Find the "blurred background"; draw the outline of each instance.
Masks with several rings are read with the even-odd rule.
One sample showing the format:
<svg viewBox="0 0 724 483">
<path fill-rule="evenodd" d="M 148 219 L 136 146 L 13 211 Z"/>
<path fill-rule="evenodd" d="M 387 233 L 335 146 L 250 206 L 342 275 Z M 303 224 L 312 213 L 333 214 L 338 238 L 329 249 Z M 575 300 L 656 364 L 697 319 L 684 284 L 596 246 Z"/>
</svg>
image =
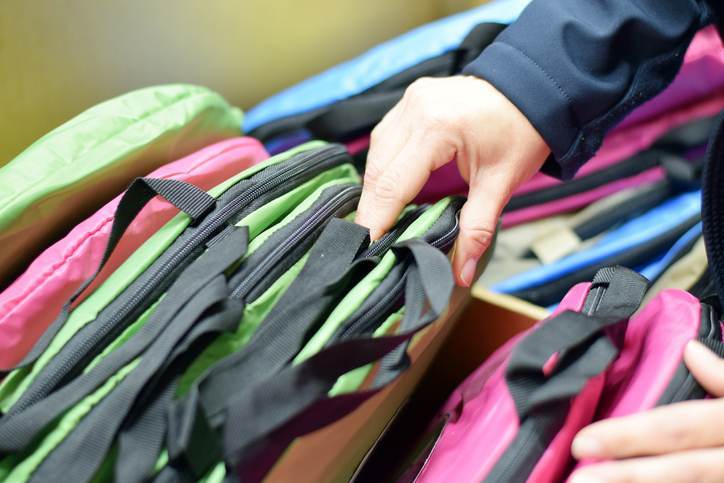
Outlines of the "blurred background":
<svg viewBox="0 0 724 483">
<path fill-rule="evenodd" d="M 6 163 L 37 138 L 83 110 L 101 101 L 139 87 L 162 83 L 185 82 L 204 85 L 222 94 L 234 105 L 247 109 L 268 95 L 339 62 L 355 56 L 378 43 L 431 20 L 484 3 L 479 0 L 130 0 L 0 0 L 0 165 Z"/>
</svg>

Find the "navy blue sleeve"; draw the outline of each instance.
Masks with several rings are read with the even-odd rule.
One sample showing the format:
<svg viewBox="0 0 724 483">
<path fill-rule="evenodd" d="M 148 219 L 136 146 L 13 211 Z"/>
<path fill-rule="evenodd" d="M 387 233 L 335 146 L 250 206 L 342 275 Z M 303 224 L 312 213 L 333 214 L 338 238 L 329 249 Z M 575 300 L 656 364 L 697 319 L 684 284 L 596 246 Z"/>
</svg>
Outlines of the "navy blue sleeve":
<svg viewBox="0 0 724 483">
<path fill-rule="evenodd" d="M 515 104 L 528 118 L 550 147 L 552 156 L 543 169 L 550 174 L 566 179 L 572 177 L 581 165 L 591 158 L 600 145 L 606 132 L 637 106 L 656 95 L 672 81 L 680 67 L 686 50 L 696 32 L 715 19 L 711 7 L 703 0 L 533 0 L 517 21 L 504 30 L 482 54 L 464 69 L 463 73 L 486 79 Z"/>
</svg>

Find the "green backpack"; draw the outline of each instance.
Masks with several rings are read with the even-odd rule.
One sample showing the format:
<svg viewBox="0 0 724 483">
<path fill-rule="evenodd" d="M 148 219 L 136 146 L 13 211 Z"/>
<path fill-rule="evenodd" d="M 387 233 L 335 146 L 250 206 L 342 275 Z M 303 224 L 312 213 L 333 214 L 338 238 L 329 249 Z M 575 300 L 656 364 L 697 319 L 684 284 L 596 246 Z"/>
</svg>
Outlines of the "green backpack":
<svg viewBox="0 0 724 483">
<path fill-rule="evenodd" d="M 96 105 L 42 137 L 15 158 L 0 168 L 0 242 L 4 249 L 0 255 L 0 285 L 8 281 L 51 242 L 56 240 L 70 225 L 80 221 L 123 190 L 131 180 L 214 142 L 240 134 L 239 126 L 243 116 L 240 110 L 229 105 L 220 95 L 205 88 L 191 85 L 173 84 L 140 89 Z"/>
</svg>

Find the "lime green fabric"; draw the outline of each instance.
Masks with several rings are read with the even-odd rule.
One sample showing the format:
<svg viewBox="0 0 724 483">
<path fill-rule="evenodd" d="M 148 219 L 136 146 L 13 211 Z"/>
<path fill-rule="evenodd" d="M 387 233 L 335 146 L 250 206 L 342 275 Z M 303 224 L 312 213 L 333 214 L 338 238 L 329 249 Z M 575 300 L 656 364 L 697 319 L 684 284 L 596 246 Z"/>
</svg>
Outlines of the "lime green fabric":
<svg viewBox="0 0 724 483">
<path fill-rule="evenodd" d="M 382 258 L 376 267 L 355 286 L 349 292 L 332 312 L 320 328 L 305 346 L 295 359 L 295 363 L 302 362 L 322 349 L 344 321 L 348 319 L 362 304 L 387 275 L 394 265 L 396 260 L 394 253 L 390 250 Z M 421 236 L 437 221 L 450 202 L 450 198 L 445 198 L 432 206 L 419 216 L 403 233 L 399 238 L 400 241 Z"/>
<path fill-rule="evenodd" d="M 0 409 L 6 411 L 19 397 L 49 360 L 56 355 L 59 351 L 76 332 L 97 317 L 98 313 L 131 283 L 180 235 L 190 222 L 189 217 L 183 213 L 179 213 L 140 247 L 89 296 L 72 312 L 69 318 L 45 351 L 34 364 L 11 372 L 0 384 Z M 275 218 L 273 213 L 282 212 L 277 219 L 317 187 L 312 180 L 257 210 L 241 221 L 250 225 L 250 235 L 264 231 Z M 312 142 L 274 157 L 241 173 L 210 190 L 211 196 L 218 197 L 238 181 L 250 177 L 266 167 L 283 161 L 298 153 L 324 145 L 324 143 Z"/>
<path fill-rule="evenodd" d="M 205 88 L 191 85 L 173 84 L 140 89 L 102 103 L 91 108 L 42 137 L 14 159 L 0 168 L 0 243 L 3 247 L 0 257 L 0 282 L 18 272 L 34 255 L 60 236 L 73 223 L 83 219 L 125 188 L 133 178 L 144 175 L 160 166 L 220 140 L 238 135 L 243 112 L 231 106 L 218 94 Z"/>
<path fill-rule="evenodd" d="M 369 364 L 355 369 L 345 374 L 338 379 L 328 394 L 333 397 L 338 395 L 355 391 L 362 385 L 375 364 Z M 378 337 L 387 334 L 393 326 L 401 320 L 404 313 L 404 308 L 399 311 L 392 314 L 374 331 L 373 336 Z"/>
<path fill-rule="evenodd" d="M 54 429 L 46 434 L 39 442 L 32 452 L 18 464 L 14 466 L 7 476 L 6 481 L 14 483 L 26 482 L 48 454 L 75 428 L 82 418 L 87 414 L 129 373 L 135 368 L 139 361 L 135 360 L 124 367 L 94 392 L 83 399 L 60 418 Z M 5 467 L 6 463 L 1 465 Z"/>
<path fill-rule="evenodd" d="M 191 365 L 185 373 L 179 386 L 179 395 L 187 392 L 195 380 L 202 375 L 204 371 L 217 361 L 237 351 L 246 344 L 259 325 L 296 277 L 309 256 L 305 255 L 280 277 L 260 296 L 255 300 L 246 305 L 240 324 L 235 332 L 223 334 L 207 347 Z M 330 176 L 331 180 L 323 184 L 312 194 L 303 201 L 280 222 L 268 229 L 253 240 L 250 244 L 247 256 L 251 254 L 267 241 L 272 234 L 291 222 L 311 207 L 327 188 L 337 185 L 349 183 L 360 183 L 360 178 L 353 166 L 349 165 L 344 165 L 328 172 L 331 176 L 336 171 L 337 180 Z"/>
<path fill-rule="evenodd" d="M 240 221 L 238 225 L 246 225 L 251 222 L 250 232 L 259 233 L 263 228 L 267 229 L 258 236 L 263 239 L 310 207 L 319 196 L 322 190 L 333 185 L 343 183 L 359 183 L 361 179 L 352 165 L 342 165 L 323 172 L 300 186 L 260 208 Z M 140 362 L 140 358 L 130 363 L 91 395 L 85 398 L 64 415 L 57 424 L 53 426 L 37 447 L 20 462 L 9 460 L 0 463 L 0 476 L 3 468 L 13 469 L 9 476 L 25 482 L 46 455 L 57 446 L 92 408 L 99 401 L 106 395 Z M 225 355 L 234 350 L 244 343 L 301 269 L 307 257 L 304 257 L 260 297 L 244 311 L 249 320 L 237 333 L 230 334 L 228 340 L 222 338 L 215 350 Z M 158 302 L 148 309 L 111 344 L 91 362 L 86 371 L 95 365 L 106 355 L 132 337 L 149 318 Z M 8 399 L 9 406 L 19 397 L 38 371 L 36 370 L 27 375 L 19 384 L 13 385 L 14 391 Z M 206 358 L 201 357 L 197 363 L 197 373 L 191 372 L 186 387 L 193 381 L 193 375 L 197 375 L 208 365 L 219 358 L 209 359 L 208 353 Z M 71 329 L 67 329 L 68 333 L 62 341 L 57 343 L 57 351 L 72 336 Z M 269 228 L 270 221 L 284 217 L 281 222 Z M 132 257 L 116 271 L 122 270 L 132 259 Z M 220 195 L 216 187 L 212 192 L 215 196 Z M 261 244 L 252 239 L 255 249 Z M 43 364 L 47 363 L 50 358 L 45 358 Z M 69 326 L 67 322 L 61 332 Z M 257 216 L 261 212 L 267 216 Z M 187 218 L 183 228 L 189 223 Z M 150 252 L 143 252 L 147 257 Z M 145 248 L 145 243 L 139 250 Z M 245 173 L 249 176 L 254 173 Z M 42 363 L 39 359 L 36 364 Z M 163 461 L 164 455 L 159 460 Z"/>
</svg>

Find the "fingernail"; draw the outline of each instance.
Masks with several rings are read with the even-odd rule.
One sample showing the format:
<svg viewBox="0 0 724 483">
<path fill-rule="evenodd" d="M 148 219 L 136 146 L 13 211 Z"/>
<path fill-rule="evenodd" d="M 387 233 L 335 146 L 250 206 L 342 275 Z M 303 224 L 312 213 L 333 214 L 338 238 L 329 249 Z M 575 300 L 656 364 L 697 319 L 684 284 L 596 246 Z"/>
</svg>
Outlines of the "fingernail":
<svg viewBox="0 0 724 483">
<path fill-rule="evenodd" d="M 583 458 L 592 458 L 600 455 L 602 451 L 602 447 L 598 440 L 589 436 L 579 436 L 574 439 L 572 446 L 572 451 L 575 456 L 580 459 Z"/>
<path fill-rule="evenodd" d="M 605 480 L 599 478 L 594 475 L 587 474 L 586 472 L 575 472 L 571 477 L 568 483 L 605 483 Z"/>
<path fill-rule="evenodd" d="M 466 287 L 468 287 L 472 284 L 475 274 L 477 266 L 477 260 L 471 258 L 467 260 L 463 266 L 461 273 L 461 280 Z"/>
</svg>

